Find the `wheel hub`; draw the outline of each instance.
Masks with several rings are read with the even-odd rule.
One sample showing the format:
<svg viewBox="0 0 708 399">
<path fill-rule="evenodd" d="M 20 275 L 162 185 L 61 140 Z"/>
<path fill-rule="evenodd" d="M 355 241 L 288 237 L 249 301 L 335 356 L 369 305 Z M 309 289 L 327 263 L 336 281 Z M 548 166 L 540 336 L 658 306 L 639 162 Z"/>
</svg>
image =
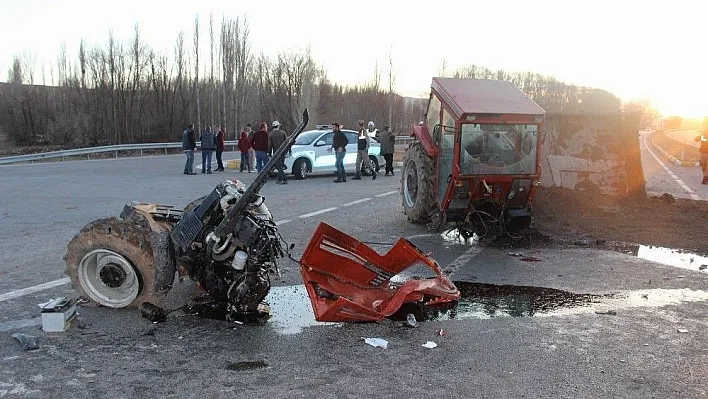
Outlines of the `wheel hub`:
<svg viewBox="0 0 708 399">
<path fill-rule="evenodd" d="M 109 307 L 118 308 L 127 306 L 135 300 L 140 292 L 140 277 L 128 259 L 118 253 L 105 249 L 96 249 L 86 254 L 79 263 L 78 270 L 78 279 L 81 287 L 91 299 L 100 304 Z"/>
<path fill-rule="evenodd" d="M 99 273 L 100 281 L 110 288 L 117 288 L 121 286 L 126 282 L 127 274 L 120 265 L 110 263 L 105 265 L 100 269 Z"/>
<path fill-rule="evenodd" d="M 418 185 L 417 171 L 415 168 L 413 163 L 411 163 L 406 171 L 404 182 L 404 195 L 407 206 L 412 208 L 415 204 L 417 197 Z"/>
</svg>

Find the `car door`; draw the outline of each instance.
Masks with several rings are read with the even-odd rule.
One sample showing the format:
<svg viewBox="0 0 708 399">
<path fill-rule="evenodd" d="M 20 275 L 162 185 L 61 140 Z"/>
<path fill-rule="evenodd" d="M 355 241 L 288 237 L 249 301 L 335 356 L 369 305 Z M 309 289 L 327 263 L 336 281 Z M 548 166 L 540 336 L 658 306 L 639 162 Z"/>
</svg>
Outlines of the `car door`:
<svg viewBox="0 0 708 399">
<path fill-rule="evenodd" d="M 350 132 L 344 132 L 348 140 L 347 151 L 345 157 L 344 162 L 345 168 L 347 165 L 351 166 L 355 164 L 356 160 L 357 152 L 357 148 L 358 134 L 355 132 L 348 131 Z"/>
<path fill-rule="evenodd" d="M 313 147 L 315 154 L 315 164 L 312 171 L 333 170 L 335 162 L 335 153 L 331 150 L 333 141 L 333 132 L 328 132 L 313 142 Z"/>
</svg>

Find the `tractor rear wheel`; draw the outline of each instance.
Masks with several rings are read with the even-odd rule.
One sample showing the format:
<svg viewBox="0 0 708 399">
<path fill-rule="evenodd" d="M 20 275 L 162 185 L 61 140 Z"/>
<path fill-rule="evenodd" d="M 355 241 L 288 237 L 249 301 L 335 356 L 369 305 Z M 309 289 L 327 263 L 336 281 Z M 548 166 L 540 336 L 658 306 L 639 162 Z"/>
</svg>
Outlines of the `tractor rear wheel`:
<svg viewBox="0 0 708 399">
<path fill-rule="evenodd" d="M 171 241 L 167 232 L 157 233 L 132 221 L 112 217 L 97 220 L 85 226 L 70 242 L 64 257 L 66 264 L 66 272 L 80 296 L 102 305 L 115 308 L 129 307 L 139 307 L 144 301 L 159 305 L 166 295 L 169 287 L 158 287 L 159 264 L 173 262 L 174 256 L 171 247 Z M 172 269 L 172 278 L 174 278 L 174 269 Z"/>
<path fill-rule="evenodd" d="M 427 154 L 420 143 L 413 143 L 407 150 L 404 156 L 401 177 L 401 189 L 402 201 L 404 208 L 404 213 L 410 221 L 421 223 L 429 222 L 431 211 L 437 208 L 436 199 L 435 168 L 435 160 Z"/>
</svg>

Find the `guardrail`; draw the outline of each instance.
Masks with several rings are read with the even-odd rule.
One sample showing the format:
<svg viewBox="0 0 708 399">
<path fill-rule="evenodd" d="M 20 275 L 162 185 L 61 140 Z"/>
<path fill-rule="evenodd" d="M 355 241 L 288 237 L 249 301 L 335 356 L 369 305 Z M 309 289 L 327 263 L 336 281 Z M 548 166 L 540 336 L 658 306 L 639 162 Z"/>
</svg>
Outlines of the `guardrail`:
<svg viewBox="0 0 708 399">
<path fill-rule="evenodd" d="M 17 156 L 0 157 L 0 165 L 25 162 L 31 162 L 59 158 L 61 162 L 67 157 L 85 156 L 89 160 L 92 154 L 105 153 L 114 153 L 114 157 L 118 159 L 118 153 L 122 151 L 140 151 L 141 157 L 144 150 L 164 149 L 166 156 L 169 149 L 178 149 L 182 148 L 182 142 L 174 142 L 172 143 L 159 143 L 125 144 L 83 148 L 82 148 L 21 155 Z M 408 144 L 413 141 L 413 137 L 403 136 L 396 136 L 396 144 Z M 236 140 L 225 141 L 225 146 L 232 147 L 232 151 L 236 148 L 238 141 Z M 196 146 L 200 147 L 199 142 Z"/>
</svg>

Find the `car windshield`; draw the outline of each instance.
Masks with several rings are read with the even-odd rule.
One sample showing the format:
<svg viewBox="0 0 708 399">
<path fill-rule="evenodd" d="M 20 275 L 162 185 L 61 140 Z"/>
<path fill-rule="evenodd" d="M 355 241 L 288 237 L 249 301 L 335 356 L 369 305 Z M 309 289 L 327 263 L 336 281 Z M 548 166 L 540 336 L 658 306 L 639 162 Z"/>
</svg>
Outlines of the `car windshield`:
<svg viewBox="0 0 708 399">
<path fill-rule="evenodd" d="M 294 145 L 309 145 L 322 134 L 326 132 L 327 131 L 307 131 L 309 132 L 304 132 L 299 135 L 296 139 L 294 143 Z"/>
<path fill-rule="evenodd" d="M 535 174 L 537 167 L 537 155 L 538 125 L 488 124 L 462 124 L 460 161 L 463 174 Z"/>
</svg>

